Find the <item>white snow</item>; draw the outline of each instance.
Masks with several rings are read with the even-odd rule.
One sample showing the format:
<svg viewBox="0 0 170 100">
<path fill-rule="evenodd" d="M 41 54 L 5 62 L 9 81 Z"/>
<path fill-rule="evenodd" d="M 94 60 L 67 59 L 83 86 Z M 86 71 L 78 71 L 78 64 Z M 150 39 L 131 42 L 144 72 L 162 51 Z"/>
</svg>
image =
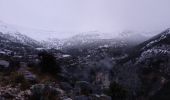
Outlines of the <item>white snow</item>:
<svg viewBox="0 0 170 100">
<path fill-rule="evenodd" d="M 70 57 L 71 56 L 66 54 L 61 56 L 64 58 Z"/>
<path fill-rule="evenodd" d="M 170 50 L 166 48 L 170 45 L 165 46 L 153 47 L 152 49 L 148 49 L 147 51 L 142 52 L 142 53 L 137 62 L 138 63 L 143 61 L 148 58 L 154 57 L 158 55 L 169 55 L 170 54 Z"/>
<path fill-rule="evenodd" d="M 98 47 L 101 48 L 108 48 L 110 46 L 106 44 L 105 45 Z"/>
<path fill-rule="evenodd" d="M 9 62 L 4 60 L 0 60 L 0 65 L 1 65 L 7 68 L 9 66 Z"/>
<path fill-rule="evenodd" d="M 46 49 L 44 48 L 36 48 L 36 50 L 40 51 Z"/>
<path fill-rule="evenodd" d="M 0 54 L 6 54 L 6 52 L 2 51 L 0 51 Z"/>
</svg>

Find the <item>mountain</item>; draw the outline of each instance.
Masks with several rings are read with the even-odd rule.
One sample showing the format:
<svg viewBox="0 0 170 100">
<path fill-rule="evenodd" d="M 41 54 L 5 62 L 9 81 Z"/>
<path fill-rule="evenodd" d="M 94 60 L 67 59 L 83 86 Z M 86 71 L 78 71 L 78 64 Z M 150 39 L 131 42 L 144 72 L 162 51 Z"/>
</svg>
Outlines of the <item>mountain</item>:
<svg viewBox="0 0 170 100">
<path fill-rule="evenodd" d="M 63 46 L 66 47 L 80 47 L 90 45 L 99 44 L 97 43 L 102 43 L 103 41 L 103 43 L 108 40 L 111 40 L 111 37 L 110 39 L 103 37 L 105 36 L 100 36 L 103 34 L 99 32 L 90 32 L 88 33 L 84 33 L 76 35 L 64 40 L 64 42 Z"/>
<path fill-rule="evenodd" d="M 146 36 L 131 32 L 124 32 L 120 34 L 116 35 L 115 33 L 114 35 L 111 33 L 103 33 L 96 31 L 93 31 L 89 32 L 84 32 L 73 36 L 65 39 L 61 39 L 51 38 L 46 41 L 41 42 L 49 48 L 57 48 L 61 49 L 63 48 L 80 47 L 93 46 L 97 45 L 98 46 L 102 46 L 107 45 L 111 46 L 128 45 L 126 44 L 132 45 L 136 45 L 146 40 L 147 39 Z"/>
<path fill-rule="evenodd" d="M 41 44 L 37 41 L 27 36 L 22 34 L 16 29 L 12 26 L 5 23 L 1 21 L 0 22 L 0 27 L 1 37 L 7 38 L 7 39 L 12 41 L 13 42 L 19 43 L 33 47 L 39 47 L 40 45 Z"/>
<path fill-rule="evenodd" d="M 60 36 L 66 35 L 65 38 L 67 35 L 67 38 L 62 39 L 56 38 L 57 36 L 57 32 L 53 31 L 49 31 L 30 29 L 23 28 L 21 27 L 19 28 L 12 25 L 7 24 L 1 21 L 0 22 L 0 32 L 4 34 L 3 37 L 5 37 L 9 39 L 14 42 L 23 43 L 21 44 L 37 47 L 43 46 L 46 48 L 53 48 L 60 49 L 68 47 L 85 46 L 93 44 L 97 44 L 98 46 L 101 42 L 101 45 L 99 46 L 108 45 L 113 45 L 118 43 L 123 45 L 126 44 L 136 45 L 144 41 L 150 37 L 146 35 L 146 33 L 141 34 L 129 31 L 127 31 L 120 33 L 114 34 L 116 33 L 104 33 L 96 31 L 83 32 L 75 35 L 71 35 L 67 33 L 61 33 Z M 108 42 L 106 43 L 102 44 L 104 43 L 102 42 Z M 76 33 L 72 33 L 70 34 L 74 34 Z M 28 34 L 30 35 L 27 35 Z M 112 43 L 109 43 L 110 42 Z"/>
<path fill-rule="evenodd" d="M 156 53 L 158 49 L 158 51 L 161 50 L 162 52 L 170 47 L 167 46 L 170 45 L 170 36 L 169 32 L 170 34 L 170 29 L 168 29 L 164 31 L 143 42 L 138 45 L 137 45 L 130 50 L 129 52 L 129 56 L 125 59 L 121 60 L 124 61 L 120 63 L 122 63 L 128 61 L 130 59 L 134 59 L 134 60 L 138 58 L 138 57 L 142 55 L 142 52 L 144 55 L 144 52 L 148 52 L 152 53 L 151 51 L 155 50 Z"/>
<path fill-rule="evenodd" d="M 129 59 L 134 59 L 137 63 L 141 62 L 145 63 L 145 61 L 149 61 L 153 64 L 152 60 L 150 59 L 154 59 L 154 61 L 160 60 L 163 61 L 168 62 L 167 60 L 170 56 L 170 29 L 168 29 L 164 31 L 148 40 L 134 47 L 132 51 L 130 52 L 128 60 Z"/>
<path fill-rule="evenodd" d="M 164 100 L 170 97 L 163 94 L 159 94 L 165 92 L 169 93 L 168 90 L 165 89 L 165 87 L 169 87 L 170 75 L 170 66 L 169 68 L 170 62 L 169 63 L 170 55 L 170 29 L 168 29 L 150 39 L 139 45 L 136 52 L 136 62 L 135 64 L 139 67 L 140 71 L 140 75 L 138 76 L 142 77 L 143 83 L 145 86 L 145 91 L 148 91 L 145 93 L 148 93 L 151 98 L 155 98 L 154 100 Z M 153 77 L 150 79 L 148 79 L 148 77 Z M 146 89 L 150 88 L 150 90 L 149 91 Z M 156 97 L 160 97 L 158 98 L 156 99 Z"/>
<path fill-rule="evenodd" d="M 140 45 L 141 46 L 146 45 L 141 49 L 145 49 L 152 48 L 153 46 L 160 45 L 164 45 L 168 44 L 166 45 L 170 44 L 170 29 L 168 29 L 159 34 L 155 36 L 147 41 Z"/>
<path fill-rule="evenodd" d="M 61 87 L 64 91 L 70 97 L 70 92 L 81 94 L 76 90 L 82 90 L 77 88 L 81 82 L 83 87 L 85 85 L 90 88 L 88 95 L 85 93 L 85 96 L 91 96 L 91 94 L 97 95 L 98 98 L 100 94 L 111 91 L 111 94 L 117 93 L 115 90 L 118 91 L 118 96 L 121 91 L 120 99 L 123 91 L 123 96 L 127 97 L 127 100 L 150 100 L 150 98 L 154 100 L 165 100 L 164 97 L 168 97 L 170 84 L 170 29 L 168 29 L 155 36 L 151 38 L 147 37 L 143 35 L 132 32 L 125 32 L 121 33 L 117 36 L 113 36 L 112 34 L 103 33 L 95 31 L 78 34 L 73 36 L 69 38 L 63 39 L 50 38 L 46 40 L 38 42 L 35 40 L 23 34 L 11 26 L 0 21 L 0 59 L 9 61 L 14 60 L 21 62 L 20 68 L 24 68 L 28 63 L 28 71 L 34 73 L 38 80 L 37 82 L 40 83 L 43 77 L 39 78 L 39 75 L 48 75 L 47 80 L 51 72 L 45 73 L 39 69 L 42 64 L 43 56 L 46 58 L 43 62 L 48 62 L 48 58 L 51 58 L 58 63 L 62 70 L 60 73 L 56 72 L 58 76 L 53 78 L 49 78 L 49 82 L 54 81 L 58 83 L 57 88 Z M 37 57 L 38 51 L 44 49 L 40 47 L 49 48 L 42 52 Z M 118 84 L 118 88 L 114 84 L 112 92 L 110 87 L 113 83 Z M 13 81 L 8 83 L 13 85 Z M 42 83 L 39 84 L 44 84 L 44 78 Z M 85 92 L 88 90 L 85 87 Z M 79 91 L 83 93 L 83 91 Z M 50 86 L 52 88 L 54 87 Z"/>
<path fill-rule="evenodd" d="M 26 54 L 31 54 L 35 52 L 36 51 L 34 47 L 33 46 L 25 45 L 19 42 L 15 41 L 12 40 L 10 36 L 9 40 L 6 36 L 6 33 L 4 37 L 4 34 L 0 32 L 0 48 L 1 46 L 0 51 L 1 58 L 3 55 L 7 55 L 13 57 L 11 56 L 15 56 L 19 57 L 22 56 Z M 16 38 L 11 37 L 14 39 Z"/>
<path fill-rule="evenodd" d="M 13 57 L 16 59 L 21 58 L 20 60 L 25 60 L 23 59 L 28 57 L 27 56 L 33 55 L 38 52 L 37 51 L 36 48 L 38 48 L 42 47 L 40 43 L 37 41 L 27 36 L 22 34 L 13 27 L 12 26 L 2 22 L 0 22 L 0 52 L 1 58 L 3 57 L 4 59 L 4 56 Z"/>
<path fill-rule="evenodd" d="M 60 39 L 49 38 L 49 40 L 44 40 L 40 42 L 41 44 L 42 45 L 46 48 L 50 48 L 61 49 L 63 45 L 63 41 L 59 40 Z"/>
<path fill-rule="evenodd" d="M 119 84 L 121 84 L 127 87 L 132 89 L 133 92 L 134 90 L 139 93 L 143 93 L 141 94 L 144 95 L 148 98 L 152 98 L 159 97 L 160 92 L 166 92 L 165 87 L 169 86 L 169 83 L 166 83 L 170 81 L 170 66 L 169 68 L 170 63 L 169 58 L 170 60 L 170 29 L 167 29 L 159 34 L 136 46 L 132 48 L 128 54 L 128 56 L 122 59 L 120 59 L 116 62 L 119 62 L 114 66 L 118 66 L 114 68 L 114 72 L 116 71 L 120 72 L 115 75 L 115 78 Z M 158 99 L 159 100 L 165 100 L 166 95 L 165 94 L 161 94 L 161 98 L 163 99 Z M 153 99 L 156 100 L 158 100 L 157 99 Z M 118 78 L 120 77 L 121 79 Z"/>
<path fill-rule="evenodd" d="M 120 33 L 119 34 L 117 38 L 119 38 L 121 40 L 128 42 L 128 43 L 136 45 L 141 43 L 152 37 L 152 35 L 148 36 L 150 35 L 146 35 L 149 33 L 141 33 L 129 31 L 125 31 Z"/>
<path fill-rule="evenodd" d="M 165 49 L 165 50 L 169 48 L 166 46 L 170 45 L 170 29 L 168 29 L 164 31 L 150 39 L 142 43 L 136 47 L 136 54 L 146 51 L 156 49 L 156 48 L 160 48 L 161 51 L 161 49 Z"/>
</svg>

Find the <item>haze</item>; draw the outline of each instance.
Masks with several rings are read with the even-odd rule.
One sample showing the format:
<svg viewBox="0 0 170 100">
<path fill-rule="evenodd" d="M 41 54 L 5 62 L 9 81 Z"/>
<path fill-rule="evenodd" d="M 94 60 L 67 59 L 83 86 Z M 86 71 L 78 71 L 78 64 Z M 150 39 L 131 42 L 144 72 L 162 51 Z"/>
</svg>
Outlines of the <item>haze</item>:
<svg viewBox="0 0 170 100">
<path fill-rule="evenodd" d="M 75 32 L 83 32 L 92 31 L 96 30 L 102 32 L 114 32 L 111 34 L 122 31 L 127 30 L 143 32 L 160 31 L 164 30 L 170 27 L 170 0 L 0 0 L 0 20 L 13 25 L 29 28 L 45 30 L 60 32 L 66 32 L 63 37 L 71 34 Z M 55 34 L 59 36 L 61 34 L 57 33 Z"/>
</svg>

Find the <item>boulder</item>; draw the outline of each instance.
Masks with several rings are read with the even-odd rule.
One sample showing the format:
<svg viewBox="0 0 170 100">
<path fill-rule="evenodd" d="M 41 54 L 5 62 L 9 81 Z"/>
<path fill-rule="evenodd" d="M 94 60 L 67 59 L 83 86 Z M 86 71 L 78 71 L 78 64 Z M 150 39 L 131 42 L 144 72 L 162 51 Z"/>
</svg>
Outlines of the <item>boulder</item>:
<svg viewBox="0 0 170 100">
<path fill-rule="evenodd" d="M 66 99 L 62 99 L 65 100 L 73 100 L 70 98 L 64 98 Z"/>
<path fill-rule="evenodd" d="M 28 82 L 36 83 L 37 82 L 37 78 L 36 75 L 35 75 L 32 73 L 28 71 L 24 71 L 23 74 L 26 80 L 30 81 Z"/>
<path fill-rule="evenodd" d="M 60 98 L 64 95 L 64 91 L 58 88 L 56 88 L 48 84 L 35 84 L 37 85 L 33 85 L 31 88 L 32 95 L 31 96 L 31 100 L 60 100 Z"/>
<path fill-rule="evenodd" d="M 63 90 L 68 92 L 74 88 L 68 83 L 66 82 L 60 82 L 60 86 L 62 90 L 63 88 Z"/>
<path fill-rule="evenodd" d="M 88 96 L 87 96 L 81 95 L 83 96 L 76 96 L 74 100 L 93 100 Z"/>
<path fill-rule="evenodd" d="M 113 99 L 109 96 L 102 94 L 103 95 L 92 94 L 91 97 L 92 100 L 111 100 Z"/>
<path fill-rule="evenodd" d="M 100 98 L 100 100 L 111 100 L 113 99 L 109 96 L 105 95 L 101 95 Z"/>
<path fill-rule="evenodd" d="M 76 81 L 75 88 L 75 94 L 78 95 L 76 94 L 81 95 L 79 94 L 84 95 L 88 95 L 92 93 L 92 86 L 89 82 L 83 81 L 78 81 L 77 83 Z"/>
<path fill-rule="evenodd" d="M 10 64 L 8 61 L 4 60 L 0 60 L 0 70 L 2 71 L 8 68 Z"/>
</svg>

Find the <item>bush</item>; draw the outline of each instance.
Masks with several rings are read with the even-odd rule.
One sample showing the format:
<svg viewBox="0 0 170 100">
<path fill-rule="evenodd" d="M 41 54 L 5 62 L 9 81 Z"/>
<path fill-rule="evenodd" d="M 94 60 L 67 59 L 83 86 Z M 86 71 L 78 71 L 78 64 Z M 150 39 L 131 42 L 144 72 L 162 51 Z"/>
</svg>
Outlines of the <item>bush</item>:
<svg viewBox="0 0 170 100">
<path fill-rule="evenodd" d="M 170 92 L 170 82 L 167 82 L 164 86 L 151 97 L 150 100 L 170 100 L 170 94 L 169 96 Z"/>
<path fill-rule="evenodd" d="M 59 100 L 59 93 L 56 88 L 53 87 L 49 85 L 39 84 L 32 86 L 31 89 L 32 94 L 30 98 L 30 100 Z"/>
<path fill-rule="evenodd" d="M 12 72 L 11 75 L 11 81 L 13 85 L 20 84 L 20 88 L 23 90 L 27 89 L 32 85 L 25 79 L 24 75 L 18 72 Z"/>
<path fill-rule="evenodd" d="M 108 95 L 112 97 L 112 100 L 125 100 L 127 97 L 127 90 L 115 82 L 112 82 L 110 85 L 108 93 Z"/>
<path fill-rule="evenodd" d="M 60 72 L 61 68 L 60 70 L 59 63 L 56 62 L 56 59 L 53 54 L 51 54 L 45 51 L 44 51 L 40 53 L 39 54 L 40 61 L 41 71 L 44 72 L 52 74 L 58 74 L 56 73 Z"/>
<path fill-rule="evenodd" d="M 11 75 L 11 79 L 13 83 L 22 83 L 25 79 L 23 75 L 24 74 L 22 74 L 18 72 L 12 72 Z"/>
</svg>

